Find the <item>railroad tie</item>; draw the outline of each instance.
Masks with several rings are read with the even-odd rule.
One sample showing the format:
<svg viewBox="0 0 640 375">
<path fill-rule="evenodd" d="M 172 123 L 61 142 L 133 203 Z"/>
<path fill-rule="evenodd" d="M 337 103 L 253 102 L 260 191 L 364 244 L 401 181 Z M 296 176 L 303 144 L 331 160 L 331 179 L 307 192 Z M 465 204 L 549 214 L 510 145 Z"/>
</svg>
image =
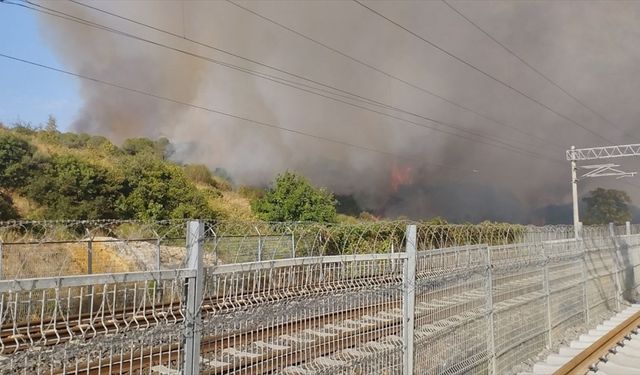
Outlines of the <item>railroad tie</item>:
<svg viewBox="0 0 640 375">
<path fill-rule="evenodd" d="M 313 335 L 318 336 L 324 338 L 333 337 L 338 335 L 336 333 L 326 332 L 309 329 L 305 329 L 303 332 Z"/>
<path fill-rule="evenodd" d="M 263 356 L 263 354 L 253 353 L 239 350 L 235 348 L 227 348 L 223 350 L 222 349 L 222 353 L 228 355 L 240 358 L 246 358 L 255 359 L 259 358 Z"/>
<path fill-rule="evenodd" d="M 353 332 L 358 330 L 358 328 L 342 326 L 340 325 L 331 324 L 327 324 L 323 327 L 326 329 L 329 329 L 347 333 L 349 332 Z"/>
<path fill-rule="evenodd" d="M 314 358 L 314 363 L 324 367 L 332 367 L 343 366 L 347 364 L 347 362 L 345 361 L 336 360 L 328 357 L 319 357 L 315 359 Z"/>
<path fill-rule="evenodd" d="M 290 349 L 292 347 L 288 346 L 280 345 L 271 343 L 267 343 L 263 341 L 255 341 L 257 342 L 252 343 L 260 348 L 265 348 L 276 351 L 281 351 Z"/>
<path fill-rule="evenodd" d="M 217 368 L 224 368 L 228 367 L 231 363 L 215 360 L 217 359 L 208 358 L 200 356 L 200 363 L 208 367 Z"/>
<path fill-rule="evenodd" d="M 167 367 L 163 365 L 157 365 L 152 367 L 151 368 L 151 373 L 153 374 L 166 375 L 179 375 L 182 373 L 178 370 L 172 369 Z"/>
<path fill-rule="evenodd" d="M 312 343 L 316 341 L 313 339 L 308 338 L 296 337 L 289 335 L 280 335 L 279 338 L 286 341 L 289 341 L 300 344 Z"/>
</svg>

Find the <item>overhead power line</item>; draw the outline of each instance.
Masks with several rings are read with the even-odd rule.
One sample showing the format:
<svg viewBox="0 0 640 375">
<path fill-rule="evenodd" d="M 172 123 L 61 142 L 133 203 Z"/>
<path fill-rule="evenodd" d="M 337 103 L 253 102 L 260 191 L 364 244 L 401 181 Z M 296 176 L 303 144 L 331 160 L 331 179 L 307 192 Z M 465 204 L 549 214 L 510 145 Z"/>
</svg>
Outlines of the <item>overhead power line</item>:
<svg viewBox="0 0 640 375">
<path fill-rule="evenodd" d="M 455 7 L 448 0 L 441 0 L 446 5 L 461 17 L 494 42 L 500 46 L 506 51 L 517 59 L 530 69 L 536 73 L 550 84 L 558 89 L 577 103 L 599 118 L 618 130 L 626 136 L 629 136 L 637 141 L 640 141 L 640 137 L 630 135 L 623 129 L 609 120 L 603 115 L 591 107 L 571 93 L 531 64 L 505 44 L 501 42 L 478 24 L 468 17 L 462 11 Z"/>
<path fill-rule="evenodd" d="M 472 69 L 480 73 L 484 76 L 519 94 L 574 125 L 611 144 L 616 144 L 613 141 L 593 130 L 581 124 L 567 116 L 559 112 L 535 98 L 529 95 L 508 83 L 496 77 L 454 54 L 435 43 L 420 35 L 399 23 L 370 7 L 358 0 L 352 0 L 357 4 L 374 14 L 417 38 L 439 51 Z"/>
<path fill-rule="evenodd" d="M 52 16 L 79 23 L 91 27 L 99 29 L 168 49 L 217 64 L 231 69 L 243 72 L 283 85 L 294 88 L 354 107 L 372 112 L 384 116 L 398 120 L 408 124 L 433 130 L 442 133 L 461 138 L 471 142 L 483 144 L 493 147 L 529 156 L 535 156 L 539 158 L 548 159 L 548 156 L 521 148 L 513 145 L 498 138 L 460 128 L 459 126 L 398 109 L 399 111 L 425 119 L 439 125 L 451 128 L 470 135 L 466 136 L 454 132 L 420 123 L 353 103 L 339 99 L 297 86 L 299 83 L 287 81 L 279 77 L 274 77 L 231 64 L 200 55 L 141 37 L 107 26 L 87 20 L 62 12 L 36 4 L 27 0 L 23 2 L 38 8 L 33 8 L 26 5 L 12 2 L 5 2 L 5 4 L 17 5 L 31 10 L 40 12 Z M 496 143 L 489 143 L 478 140 L 479 137 Z"/>
<path fill-rule="evenodd" d="M 387 77 L 434 97 L 456 107 L 464 110 L 486 120 L 524 135 L 535 138 L 547 145 L 552 144 L 560 149 L 564 150 L 565 146 L 556 143 L 552 140 L 547 139 L 521 129 L 517 127 L 498 120 L 477 111 L 438 94 L 432 91 L 383 70 L 375 66 L 341 51 L 329 45 L 302 33 L 254 10 L 243 6 L 231 0 L 227 0 L 227 2 L 239 8 L 298 36 L 324 48 L 332 52 L 359 64 Z"/>
</svg>

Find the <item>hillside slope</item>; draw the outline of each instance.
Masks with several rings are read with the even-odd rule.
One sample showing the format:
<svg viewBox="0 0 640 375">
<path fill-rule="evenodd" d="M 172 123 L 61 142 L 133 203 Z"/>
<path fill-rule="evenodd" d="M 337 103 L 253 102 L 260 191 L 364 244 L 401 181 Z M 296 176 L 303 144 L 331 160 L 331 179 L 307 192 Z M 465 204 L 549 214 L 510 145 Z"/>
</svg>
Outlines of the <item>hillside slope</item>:
<svg viewBox="0 0 640 375">
<path fill-rule="evenodd" d="M 214 174 L 204 165 L 183 164 L 172 160 L 173 148 L 170 142 L 164 138 L 153 140 L 145 138 L 128 139 L 119 147 L 103 136 L 59 132 L 51 121 L 42 130 L 19 124 L 10 128 L 0 125 L 0 220 L 19 219 L 130 219 L 151 220 L 199 217 L 226 220 L 255 220 L 245 188 L 233 186 L 223 173 Z"/>
</svg>

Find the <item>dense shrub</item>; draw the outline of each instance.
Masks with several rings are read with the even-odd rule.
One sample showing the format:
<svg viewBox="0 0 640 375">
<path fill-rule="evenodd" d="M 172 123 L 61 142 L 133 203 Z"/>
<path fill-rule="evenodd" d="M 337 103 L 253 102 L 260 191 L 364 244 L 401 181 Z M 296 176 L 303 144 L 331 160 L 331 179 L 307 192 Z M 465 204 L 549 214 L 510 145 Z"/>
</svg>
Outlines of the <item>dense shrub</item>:
<svg viewBox="0 0 640 375">
<path fill-rule="evenodd" d="M 316 188 L 304 177 L 291 172 L 286 172 L 277 177 L 273 185 L 262 198 L 255 200 L 251 203 L 252 209 L 260 219 L 268 221 L 304 221 L 327 222 L 336 222 L 336 202 L 332 194 L 323 188 Z"/>
<path fill-rule="evenodd" d="M 121 197 L 120 190 L 120 184 L 114 175 L 104 168 L 70 155 L 53 156 L 48 162 L 41 162 L 27 183 L 21 190 L 26 197 L 44 207 L 44 215 L 50 219 L 100 219 L 116 217 L 116 204 Z"/>
<path fill-rule="evenodd" d="M 118 211 L 123 217 L 132 219 L 151 220 L 175 218 L 208 218 L 213 216 L 204 196 L 187 179 L 182 169 L 178 166 L 157 160 L 140 156 L 125 160 L 123 167 L 124 180 L 122 192 L 125 198 L 119 204 Z"/>
<path fill-rule="evenodd" d="M 5 188 L 15 188 L 23 186 L 30 172 L 29 162 L 34 153 L 35 149 L 30 143 L 20 137 L 8 132 L 2 131 L 0 134 L 0 187 Z"/>
<path fill-rule="evenodd" d="M 139 155 L 144 155 L 153 157 L 158 159 L 165 160 L 169 158 L 175 150 L 167 138 L 160 138 L 156 141 L 146 138 L 133 138 L 125 140 L 121 148 L 124 153 L 132 156 Z"/>
</svg>

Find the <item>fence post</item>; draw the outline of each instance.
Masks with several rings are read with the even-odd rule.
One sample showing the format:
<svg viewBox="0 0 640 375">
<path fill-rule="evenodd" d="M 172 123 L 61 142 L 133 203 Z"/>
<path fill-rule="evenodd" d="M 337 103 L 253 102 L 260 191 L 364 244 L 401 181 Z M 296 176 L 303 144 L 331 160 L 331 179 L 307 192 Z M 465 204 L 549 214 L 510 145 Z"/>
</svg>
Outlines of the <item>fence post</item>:
<svg viewBox="0 0 640 375">
<path fill-rule="evenodd" d="M 158 237 L 156 243 L 156 270 L 161 270 L 161 239 L 162 238 Z"/>
<path fill-rule="evenodd" d="M 202 245 L 204 237 L 204 226 L 202 221 L 189 221 L 187 225 L 187 268 L 191 269 L 196 271 L 196 275 L 187 279 L 186 289 L 185 320 L 185 327 L 184 338 L 185 336 L 183 371 L 184 375 L 199 374 L 201 331 L 200 333 L 201 321 L 201 311 L 200 306 L 202 301 L 203 291 L 203 276 Z"/>
<path fill-rule="evenodd" d="M 587 258 L 587 254 L 586 247 L 580 239 L 576 239 L 576 245 L 582 252 L 582 281 L 583 289 L 584 313 L 584 317 L 585 323 L 588 327 L 590 323 L 589 303 L 588 296 L 589 275 L 588 273 Z"/>
<path fill-rule="evenodd" d="M 493 266 L 492 264 L 490 247 L 486 244 L 485 249 L 486 253 L 485 258 L 486 265 L 485 280 L 486 307 L 487 313 L 486 312 L 487 327 L 487 348 L 489 359 L 489 375 L 497 375 L 496 363 L 495 340 L 494 315 L 493 300 Z"/>
<path fill-rule="evenodd" d="M 257 254 L 257 261 L 262 261 L 262 253 L 263 249 L 262 236 L 258 228 L 256 227 L 254 227 L 258 235 Z"/>
<path fill-rule="evenodd" d="M 3 242 L 0 238 L 0 280 L 4 279 L 3 266 Z"/>
<path fill-rule="evenodd" d="M 547 308 L 546 317 L 547 315 L 547 330 L 548 336 L 547 345 L 548 345 L 547 349 L 552 349 L 552 337 L 551 333 L 552 329 L 551 310 L 551 298 L 549 278 L 549 268 L 550 258 L 543 243 L 542 245 L 542 249 L 544 258 L 543 279 L 543 288 L 545 296 Z"/>
<path fill-rule="evenodd" d="M 631 235 L 631 225 L 630 221 L 626 221 L 625 226 L 625 234 L 627 235 Z"/>
<path fill-rule="evenodd" d="M 622 272 L 622 268 L 620 266 L 620 259 L 617 241 L 616 236 L 614 223 L 609 223 L 609 233 L 613 246 L 613 264 L 614 268 L 613 273 L 614 282 L 616 293 L 616 297 L 615 302 L 617 311 L 620 311 L 621 307 L 622 289 L 620 281 L 620 273 Z"/>
<path fill-rule="evenodd" d="M 92 268 L 93 262 L 93 258 L 92 239 L 90 236 L 89 239 L 87 243 L 87 274 L 92 274 L 93 272 L 93 266 Z"/>
<path fill-rule="evenodd" d="M 406 231 L 406 258 L 403 270 L 403 352 L 404 356 L 403 361 L 403 375 L 414 375 L 414 335 L 415 301 L 416 267 L 416 246 L 417 240 L 416 225 L 408 225 Z"/>
</svg>

